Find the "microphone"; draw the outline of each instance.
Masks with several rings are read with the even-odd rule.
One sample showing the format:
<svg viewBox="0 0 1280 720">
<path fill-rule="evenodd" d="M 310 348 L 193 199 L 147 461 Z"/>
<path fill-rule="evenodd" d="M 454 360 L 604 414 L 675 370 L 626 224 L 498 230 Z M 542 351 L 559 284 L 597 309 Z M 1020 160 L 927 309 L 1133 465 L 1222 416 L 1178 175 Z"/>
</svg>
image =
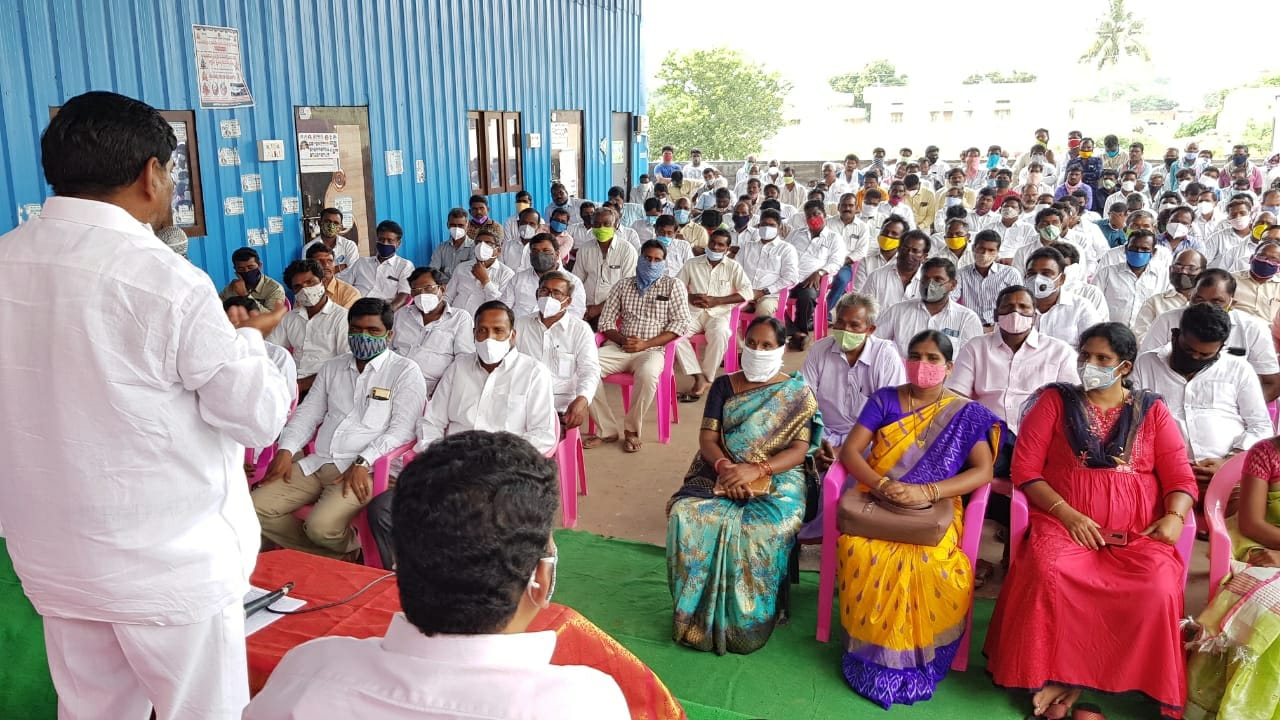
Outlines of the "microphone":
<svg viewBox="0 0 1280 720">
<path fill-rule="evenodd" d="M 257 612 L 266 608 L 289 593 L 294 586 L 294 582 L 289 582 L 281 588 L 245 603 L 244 607 L 245 617 L 247 618 Z"/>
</svg>

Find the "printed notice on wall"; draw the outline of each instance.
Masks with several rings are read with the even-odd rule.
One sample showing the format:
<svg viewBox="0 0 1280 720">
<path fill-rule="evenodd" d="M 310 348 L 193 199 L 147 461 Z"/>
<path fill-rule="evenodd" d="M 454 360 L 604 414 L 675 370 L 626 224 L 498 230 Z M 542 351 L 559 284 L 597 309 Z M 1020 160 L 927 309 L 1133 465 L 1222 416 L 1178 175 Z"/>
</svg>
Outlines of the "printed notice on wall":
<svg viewBox="0 0 1280 720">
<path fill-rule="evenodd" d="M 340 170 L 338 133 L 297 133 L 300 168 L 300 173 L 325 172 L 336 172 Z"/>
<path fill-rule="evenodd" d="M 550 125 L 550 148 L 553 150 L 563 150 L 570 148 L 569 135 L 569 124 L 561 122 L 552 122 Z"/>
<path fill-rule="evenodd" d="M 271 216 L 267 218 L 268 223 L 268 227 L 267 229 L 269 234 L 282 234 L 284 229 L 283 218 L 279 216 Z"/>
<path fill-rule="evenodd" d="M 230 120 L 224 120 L 220 121 L 220 128 L 221 136 L 226 139 L 239 138 L 241 135 L 241 131 L 239 121 L 234 119 Z"/>
<path fill-rule="evenodd" d="M 402 175 L 404 172 L 402 151 L 398 150 L 389 150 L 385 152 L 386 172 L 388 176 Z"/>
<path fill-rule="evenodd" d="M 348 228 L 353 227 L 354 223 L 353 202 L 352 196 L 336 196 L 334 202 L 334 206 L 342 212 L 343 218 L 343 227 Z"/>
<path fill-rule="evenodd" d="M 420 184 L 425 183 L 426 176 L 425 169 L 425 162 L 422 160 L 415 160 L 415 181 Z"/>
<path fill-rule="evenodd" d="M 236 215 L 244 215 L 244 202 L 242 197 L 228 197 L 224 199 L 224 213 L 229 216 Z"/>
<path fill-rule="evenodd" d="M 295 215 L 300 213 L 300 203 L 299 198 L 295 196 L 283 197 L 281 201 L 283 215 Z"/>
<path fill-rule="evenodd" d="M 259 246 L 266 245 L 268 241 L 266 232 L 260 228 L 252 228 L 247 231 L 248 246 Z"/>
<path fill-rule="evenodd" d="M 237 148 L 230 148 L 224 147 L 218 149 L 218 155 L 219 165 L 224 167 L 233 166 L 237 166 L 241 163 Z"/>
<path fill-rule="evenodd" d="M 245 81 L 240 46 L 240 31 L 236 28 L 193 25 L 194 48 L 200 103 L 201 108 L 208 109 L 246 107 L 254 106 L 253 99 Z"/>
<path fill-rule="evenodd" d="M 262 189 L 262 180 L 260 174 L 246 174 L 241 176 L 241 182 L 242 192 L 246 193 L 253 192 L 260 192 Z"/>
</svg>

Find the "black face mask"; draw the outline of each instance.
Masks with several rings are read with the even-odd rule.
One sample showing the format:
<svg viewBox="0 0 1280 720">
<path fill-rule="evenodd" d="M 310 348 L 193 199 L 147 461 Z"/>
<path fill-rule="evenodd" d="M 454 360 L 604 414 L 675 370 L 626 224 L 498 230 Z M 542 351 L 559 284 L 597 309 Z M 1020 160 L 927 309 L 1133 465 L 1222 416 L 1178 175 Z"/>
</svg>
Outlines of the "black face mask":
<svg viewBox="0 0 1280 720">
<path fill-rule="evenodd" d="M 1175 290 L 1184 291 L 1194 287 L 1198 276 L 1179 273 L 1171 273 L 1170 278 L 1171 284 Z"/>
<path fill-rule="evenodd" d="M 1200 372 L 1212 365 L 1218 360 L 1220 355 L 1216 354 L 1210 358 L 1198 359 L 1192 358 L 1187 351 L 1183 349 L 1178 338 L 1178 332 L 1176 328 L 1172 333 L 1172 340 L 1171 351 L 1169 359 L 1170 367 L 1174 372 L 1184 375 L 1192 375 Z"/>
</svg>

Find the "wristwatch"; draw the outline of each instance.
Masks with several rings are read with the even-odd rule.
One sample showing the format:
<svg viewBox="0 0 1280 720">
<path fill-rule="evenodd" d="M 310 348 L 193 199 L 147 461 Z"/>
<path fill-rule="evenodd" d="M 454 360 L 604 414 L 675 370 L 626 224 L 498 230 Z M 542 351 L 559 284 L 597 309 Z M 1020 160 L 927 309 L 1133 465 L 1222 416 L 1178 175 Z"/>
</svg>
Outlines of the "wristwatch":
<svg viewBox="0 0 1280 720">
<path fill-rule="evenodd" d="M 353 464 L 367 469 L 370 467 L 370 463 L 362 455 L 358 455 L 355 460 Z"/>
</svg>

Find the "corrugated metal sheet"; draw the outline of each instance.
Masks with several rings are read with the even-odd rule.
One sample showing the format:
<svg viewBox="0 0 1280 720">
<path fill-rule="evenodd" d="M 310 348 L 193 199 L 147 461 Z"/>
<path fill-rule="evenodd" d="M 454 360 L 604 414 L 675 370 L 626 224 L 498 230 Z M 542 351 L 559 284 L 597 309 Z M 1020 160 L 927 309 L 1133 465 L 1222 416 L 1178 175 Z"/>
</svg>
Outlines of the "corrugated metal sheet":
<svg viewBox="0 0 1280 720">
<path fill-rule="evenodd" d="M 230 252 L 246 243 L 249 228 L 267 228 L 267 216 L 280 214 L 281 197 L 299 195 L 293 106 L 368 105 L 377 218 L 398 220 L 407 230 L 402 254 L 423 265 L 442 236 L 448 208 L 465 204 L 469 193 L 466 126 L 467 110 L 521 111 L 524 133 L 541 133 L 544 147 L 524 150 L 524 182 L 539 208 L 548 202 L 550 174 L 549 125 L 552 110 L 584 110 L 587 197 L 603 197 L 610 183 L 610 159 L 596 148 L 601 140 L 610 141 L 611 111 L 644 113 L 645 104 L 640 37 L 640 0 L 385 0 L 9 0 L 9 20 L 0 24 L 0 44 L 7 62 L 0 63 L 0 170 L 0 199 L 5 205 L 0 232 L 17 225 L 21 206 L 41 202 L 49 194 L 40 169 L 39 138 L 51 108 L 86 90 L 111 90 L 142 99 L 158 109 L 195 109 L 208 237 L 192 241 L 189 256 L 221 285 L 231 278 Z M 239 27 L 246 75 L 256 106 L 232 110 L 199 110 L 194 69 L 192 24 Z M 285 216 L 285 235 L 273 235 L 262 250 L 267 273 L 278 277 L 285 264 L 298 255 L 302 236 L 298 216 Z M 264 191 L 247 194 L 243 216 L 224 216 L 222 198 L 241 195 L 240 174 L 261 173 Z M 285 139 L 285 161 L 259 164 L 255 148 L 258 139 Z M 384 150 L 401 149 L 406 173 L 386 176 Z M 239 169 L 217 165 L 218 147 L 238 147 L 242 163 Z M 512 194 L 491 197 L 491 214 L 504 219 L 514 211 Z M 237 118 L 243 131 L 240 139 L 222 140 L 218 121 Z M 646 160 L 644 145 L 633 146 L 633 180 Z M 427 183 L 415 183 L 414 161 L 426 161 Z"/>
</svg>

